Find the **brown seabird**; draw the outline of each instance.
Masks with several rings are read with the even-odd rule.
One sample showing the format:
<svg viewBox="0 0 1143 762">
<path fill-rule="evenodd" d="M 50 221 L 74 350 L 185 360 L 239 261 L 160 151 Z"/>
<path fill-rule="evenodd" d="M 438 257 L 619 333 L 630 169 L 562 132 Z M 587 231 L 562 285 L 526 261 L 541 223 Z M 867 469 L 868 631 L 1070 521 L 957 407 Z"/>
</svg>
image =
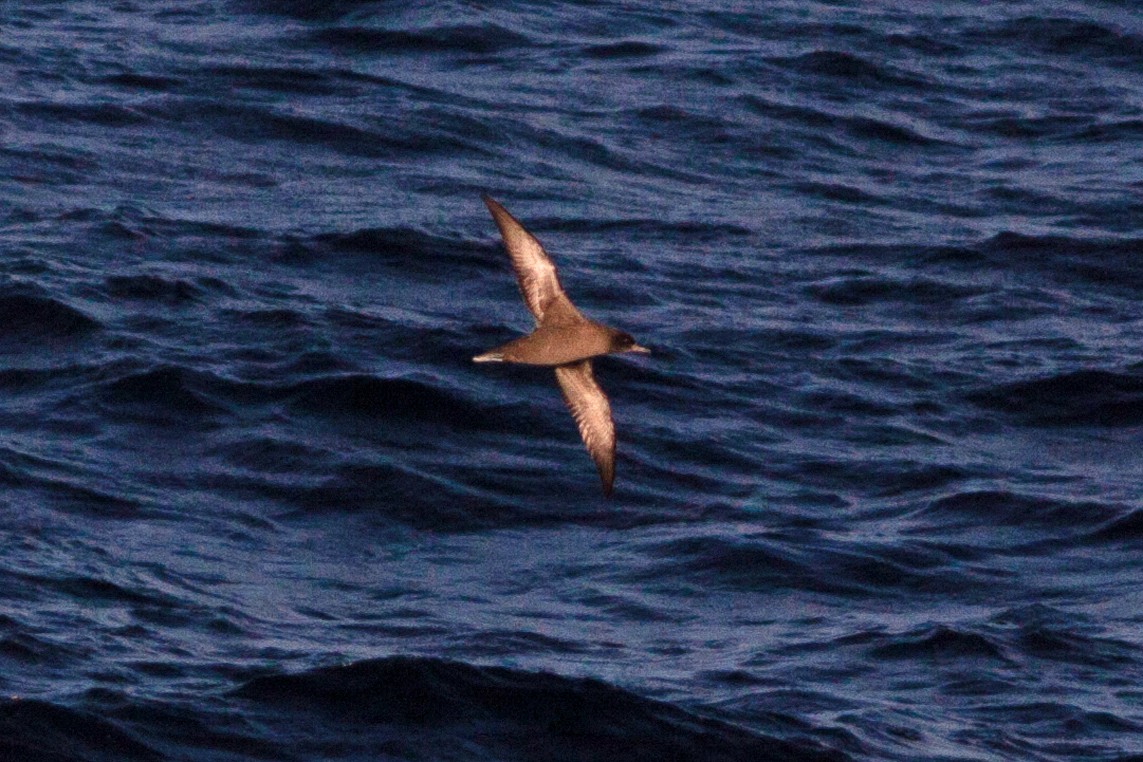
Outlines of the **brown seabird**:
<svg viewBox="0 0 1143 762">
<path fill-rule="evenodd" d="M 474 357 L 475 362 L 499 361 L 553 367 L 563 398 L 576 422 L 587 450 L 598 469 L 605 497 L 610 495 L 614 478 L 615 434 L 608 400 L 592 374 L 591 358 L 618 352 L 650 353 L 648 349 L 638 345 L 631 335 L 586 318 L 570 301 L 559 283 L 555 266 L 539 242 L 498 202 L 484 194 L 483 199 L 501 233 L 525 303 L 536 320 L 534 332 Z"/>
</svg>

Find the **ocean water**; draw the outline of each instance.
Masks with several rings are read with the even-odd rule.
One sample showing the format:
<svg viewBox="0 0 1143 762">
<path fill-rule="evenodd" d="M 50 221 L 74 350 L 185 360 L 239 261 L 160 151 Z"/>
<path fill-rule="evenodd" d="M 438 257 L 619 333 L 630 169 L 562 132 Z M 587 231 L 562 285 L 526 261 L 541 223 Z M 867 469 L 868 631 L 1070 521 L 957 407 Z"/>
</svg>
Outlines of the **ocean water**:
<svg viewBox="0 0 1143 762">
<path fill-rule="evenodd" d="M 1132 1 L 974 2 L 359 2 L 348 0 L 6 2 L 0 11 L 0 454 L 0 760 L 1117 760 L 1143 759 L 1143 18 Z M 548 370 L 472 364 L 471 357 L 530 328 L 482 192 L 498 198 L 545 243 L 573 300 L 588 315 L 631 332 L 653 355 L 599 359 L 595 373 L 610 396 L 620 443 L 615 494 L 607 501 Z"/>
</svg>

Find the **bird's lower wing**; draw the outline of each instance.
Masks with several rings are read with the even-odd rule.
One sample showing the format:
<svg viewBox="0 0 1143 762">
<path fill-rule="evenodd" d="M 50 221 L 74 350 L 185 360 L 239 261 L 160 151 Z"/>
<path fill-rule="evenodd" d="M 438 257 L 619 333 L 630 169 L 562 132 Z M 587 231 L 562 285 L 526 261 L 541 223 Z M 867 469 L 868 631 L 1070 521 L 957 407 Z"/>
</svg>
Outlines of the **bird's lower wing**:
<svg viewBox="0 0 1143 762">
<path fill-rule="evenodd" d="M 607 397 L 594 379 L 590 360 L 583 360 L 578 362 L 556 367 L 555 373 L 562 395 L 578 427 L 587 450 L 599 472 L 605 496 L 610 495 L 614 478 L 616 441 L 613 422 Z"/>
</svg>

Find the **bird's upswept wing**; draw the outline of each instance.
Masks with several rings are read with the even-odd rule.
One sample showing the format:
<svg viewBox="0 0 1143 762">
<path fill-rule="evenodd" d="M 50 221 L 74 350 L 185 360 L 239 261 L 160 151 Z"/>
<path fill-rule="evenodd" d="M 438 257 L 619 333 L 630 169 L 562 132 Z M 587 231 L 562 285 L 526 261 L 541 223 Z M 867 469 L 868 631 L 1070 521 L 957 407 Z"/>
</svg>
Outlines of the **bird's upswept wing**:
<svg viewBox="0 0 1143 762">
<path fill-rule="evenodd" d="M 559 281 L 555 266 L 537 239 L 533 236 L 501 205 L 486 194 L 483 198 L 501 234 L 514 269 L 521 293 L 528 308 L 535 318 L 537 325 L 546 320 L 551 324 L 573 322 L 584 319 L 565 294 Z"/>
</svg>

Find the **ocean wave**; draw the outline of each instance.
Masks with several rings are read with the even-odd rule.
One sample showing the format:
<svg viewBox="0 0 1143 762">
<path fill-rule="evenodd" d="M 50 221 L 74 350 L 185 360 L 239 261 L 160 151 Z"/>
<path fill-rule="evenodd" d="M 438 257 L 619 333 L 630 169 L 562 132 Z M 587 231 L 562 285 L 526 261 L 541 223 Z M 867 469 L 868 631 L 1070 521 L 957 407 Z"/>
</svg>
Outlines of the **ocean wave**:
<svg viewBox="0 0 1143 762">
<path fill-rule="evenodd" d="M 637 40 L 625 40 L 618 42 L 611 42 L 603 44 L 592 44 L 584 47 L 583 52 L 588 57 L 608 60 L 613 59 L 642 58 L 654 56 L 667 50 L 664 46 Z"/>
<path fill-rule="evenodd" d="M 707 537 L 668 541 L 646 548 L 653 556 L 672 560 L 650 572 L 654 579 L 676 577 L 714 588 L 736 590 L 810 589 L 822 593 L 852 597 L 929 594 L 956 591 L 965 594 L 969 588 L 985 590 L 994 582 L 985 571 L 978 572 L 964 565 L 955 552 L 914 542 L 890 543 L 852 547 L 826 540 L 804 527 L 793 527 L 785 531 L 790 537 L 752 538 Z"/>
<path fill-rule="evenodd" d="M 1143 509 L 1135 509 L 1101 527 L 1092 535 L 1097 539 L 1112 542 L 1125 542 L 1134 543 L 1143 542 Z"/>
<path fill-rule="evenodd" d="M 38 350 L 43 342 L 72 341 L 98 330 L 101 326 L 99 321 L 78 309 L 57 298 L 43 294 L 21 293 L 0 294 L 0 347 Z"/>
<path fill-rule="evenodd" d="M 97 396 L 107 415 L 167 424 L 179 421 L 193 422 L 196 427 L 206 426 L 212 419 L 217 420 L 228 413 L 228 408 L 210 395 L 207 389 L 220 383 L 215 375 L 175 365 L 167 365 L 129 373 L 102 384 Z"/>
<path fill-rule="evenodd" d="M 112 275 L 105 278 L 105 289 L 108 298 L 115 300 L 140 300 L 175 306 L 182 306 L 201 300 L 204 291 L 196 284 L 186 279 L 174 277 L 166 277 L 155 274 L 136 274 L 134 275 Z"/>
<path fill-rule="evenodd" d="M 742 238 L 754 235 L 754 231 L 744 225 L 708 220 L 684 219 L 670 220 L 647 218 L 622 217 L 617 219 L 581 218 L 558 221 L 558 230 L 583 234 L 613 234 L 621 232 L 634 236 L 637 240 L 677 240 L 680 236 L 693 243 L 707 243 L 728 238 Z M 644 263 L 634 261 L 629 264 L 635 271 L 650 271 Z M 536 230 L 544 230 L 547 221 L 540 219 L 534 225 Z"/>
<path fill-rule="evenodd" d="M 16 112 L 32 121 L 61 124 L 82 123 L 103 127 L 122 128 L 137 128 L 146 124 L 149 120 L 146 113 L 134 107 L 107 103 L 72 103 L 64 102 L 33 101 L 17 104 Z"/>
<path fill-rule="evenodd" d="M 1099 503 L 1045 498 L 1001 490 L 978 490 L 960 492 L 933 500 L 922 512 L 947 530 L 957 526 L 978 527 L 985 522 L 990 526 L 1016 526 L 1026 529 L 1037 527 L 1067 529 L 1070 533 L 1086 525 L 1100 525 L 1119 515 L 1122 511 L 1117 507 Z"/>
<path fill-rule="evenodd" d="M 1032 425 L 1123 427 L 1136 426 L 1143 423 L 1143 374 L 1095 369 L 1084 369 L 993 386 L 968 393 L 968 399 L 975 404 L 1013 416 L 1019 420 Z"/>
<path fill-rule="evenodd" d="M 477 25 L 447 25 L 414 30 L 404 29 L 388 29 L 358 26 L 337 27 L 319 30 L 314 33 L 314 39 L 328 45 L 339 48 L 370 52 L 385 51 L 390 54 L 411 53 L 451 53 L 488 54 L 524 46 L 530 43 L 529 38 L 519 32 L 493 24 Z"/>
<path fill-rule="evenodd" d="M 261 66 L 248 63 L 244 64 L 210 65 L 187 72 L 197 78 L 214 81 L 225 81 L 231 88 L 257 90 L 303 96 L 352 96 L 366 79 L 339 70 L 319 71 L 303 67 L 279 66 Z"/>
<path fill-rule="evenodd" d="M 483 667 L 431 658 L 393 657 L 307 671 L 299 674 L 256 677 L 232 693 L 260 713 L 262 720 L 279 727 L 301 727 L 344 748 L 347 726 L 358 729 L 352 735 L 367 744 L 371 736 L 401 737 L 408 733 L 433 733 L 438 754 L 463 741 L 466 757 L 481 759 L 543 759 L 656 760 L 669 759 L 738 760 L 844 760 L 846 755 L 818 747 L 772 738 L 625 691 L 594 679 L 581 679 L 495 667 Z"/>
<path fill-rule="evenodd" d="M 907 280 L 873 276 L 859 277 L 838 277 L 824 283 L 812 284 L 806 289 L 817 298 L 826 303 L 843 306 L 859 306 L 877 302 L 903 302 L 928 307 L 938 304 L 947 306 L 979 293 L 979 290 L 951 282 L 919 277 Z"/>
<path fill-rule="evenodd" d="M 111 760 L 126 762 L 161 762 L 166 757 L 142 742 L 119 725 L 89 712 L 73 709 L 36 699 L 0 699 L 0 757 L 9 760 L 35 760 L 39 762 L 107 762 Z"/>
<path fill-rule="evenodd" d="M 452 428 L 484 428 L 488 426 L 488 417 L 481 408 L 459 396 L 418 380 L 401 378 L 384 378 L 358 374 L 315 379 L 300 382 L 280 391 L 294 410 L 328 417 L 413 422 Z"/>
<path fill-rule="evenodd" d="M 212 242 L 220 238 L 231 241 L 248 241 L 261 237 L 265 234 L 257 227 L 233 225 L 212 221 L 191 219 L 162 213 L 152 209 L 125 203 L 109 208 L 98 206 L 77 207 L 55 217 L 52 221 L 55 225 L 79 226 L 89 231 L 94 237 L 117 243 L 127 243 L 135 246 L 145 241 L 156 240 L 192 243 Z M 198 261 L 220 261 L 221 257 L 211 248 L 197 246 L 195 252 Z M 227 288 L 221 280 L 201 275 L 199 282 Z"/>
<path fill-rule="evenodd" d="M 126 71 L 105 76 L 96 80 L 116 87 L 127 88 L 133 90 L 142 90 L 154 93 L 163 93 L 175 91 L 186 84 L 185 80 L 175 77 L 129 71 Z"/>
<path fill-rule="evenodd" d="M 298 146 L 319 146 L 348 157 L 378 159 L 403 154 L 420 154 L 426 151 L 480 151 L 481 147 L 477 142 L 464 139 L 459 130 L 448 132 L 443 130 L 447 123 L 434 123 L 432 136 L 417 128 L 415 116 L 404 122 L 378 121 L 370 117 L 344 113 L 337 115 L 317 115 L 298 108 L 242 101 L 222 101 L 213 96 L 199 95 L 192 96 L 172 95 L 157 101 L 139 107 L 153 118 L 167 122 L 194 121 L 201 129 L 232 140 L 249 143 L 272 141 Z"/>
<path fill-rule="evenodd" d="M 293 18 L 303 21 L 318 22 L 335 21 L 351 14 L 368 11 L 377 5 L 377 0 L 240 0 L 236 3 L 252 12 Z"/>
<path fill-rule="evenodd" d="M 870 648 L 870 655 L 879 659 L 929 660 L 934 659 L 982 659 L 995 661 L 999 664 L 1014 664 L 1014 660 L 1007 655 L 1002 645 L 986 634 L 948 625 L 927 625 L 916 630 L 901 634 L 879 637 L 881 643 Z"/>
<path fill-rule="evenodd" d="M 1043 604 L 1032 604 L 1003 610 L 992 617 L 991 624 L 1006 628 L 1006 635 L 1012 646 L 1025 657 L 1080 666 L 1099 667 L 1115 670 L 1133 668 L 1139 664 L 1138 649 L 1128 640 L 1111 636 L 1105 632 L 1088 616 Z"/>
<path fill-rule="evenodd" d="M 975 44 L 991 41 L 1008 45 L 1019 45 L 1033 53 L 1045 53 L 1064 56 L 1083 61 L 1099 60 L 1134 71 L 1143 70 L 1143 36 L 1089 20 L 1048 14 L 1040 16 L 1027 16 L 1008 20 L 988 27 L 971 30 Z"/>
<path fill-rule="evenodd" d="M 999 267 L 1010 267 L 1016 265 L 1064 278 L 1081 278 L 1088 282 L 1119 289 L 1143 290 L 1143 262 L 1138 255 L 1143 239 L 1132 237 L 1100 240 L 1074 238 L 1060 235 L 1029 235 L 1008 231 L 996 234 L 983 243 L 980 249 Z"/>
<path fill-rule="evenodd" d="M 773 59 L 777 62 L 806 73 L 849 78 L 866 79 L 873 81 L 889 79 L 885 69 L 868 61 L 864 57 L 841 51 L 819 50 L 788 58 Z"/>
<path fill-rule="evenodd" d="M 358 229 L 346 232 L 327 232 L 313 235 L 303 243 L 316 251 L 345 254 L 363 254 L 373 256 L 380 261 L 401 267 L 402 271 L 437 275 L 443 269 L 457 266 L 489 271 L 507 269 L 499 244 L 489 241 L 478 243 L 458 237 L 443 235 L 409 227 L 377 227 Z"/>
</svg>

